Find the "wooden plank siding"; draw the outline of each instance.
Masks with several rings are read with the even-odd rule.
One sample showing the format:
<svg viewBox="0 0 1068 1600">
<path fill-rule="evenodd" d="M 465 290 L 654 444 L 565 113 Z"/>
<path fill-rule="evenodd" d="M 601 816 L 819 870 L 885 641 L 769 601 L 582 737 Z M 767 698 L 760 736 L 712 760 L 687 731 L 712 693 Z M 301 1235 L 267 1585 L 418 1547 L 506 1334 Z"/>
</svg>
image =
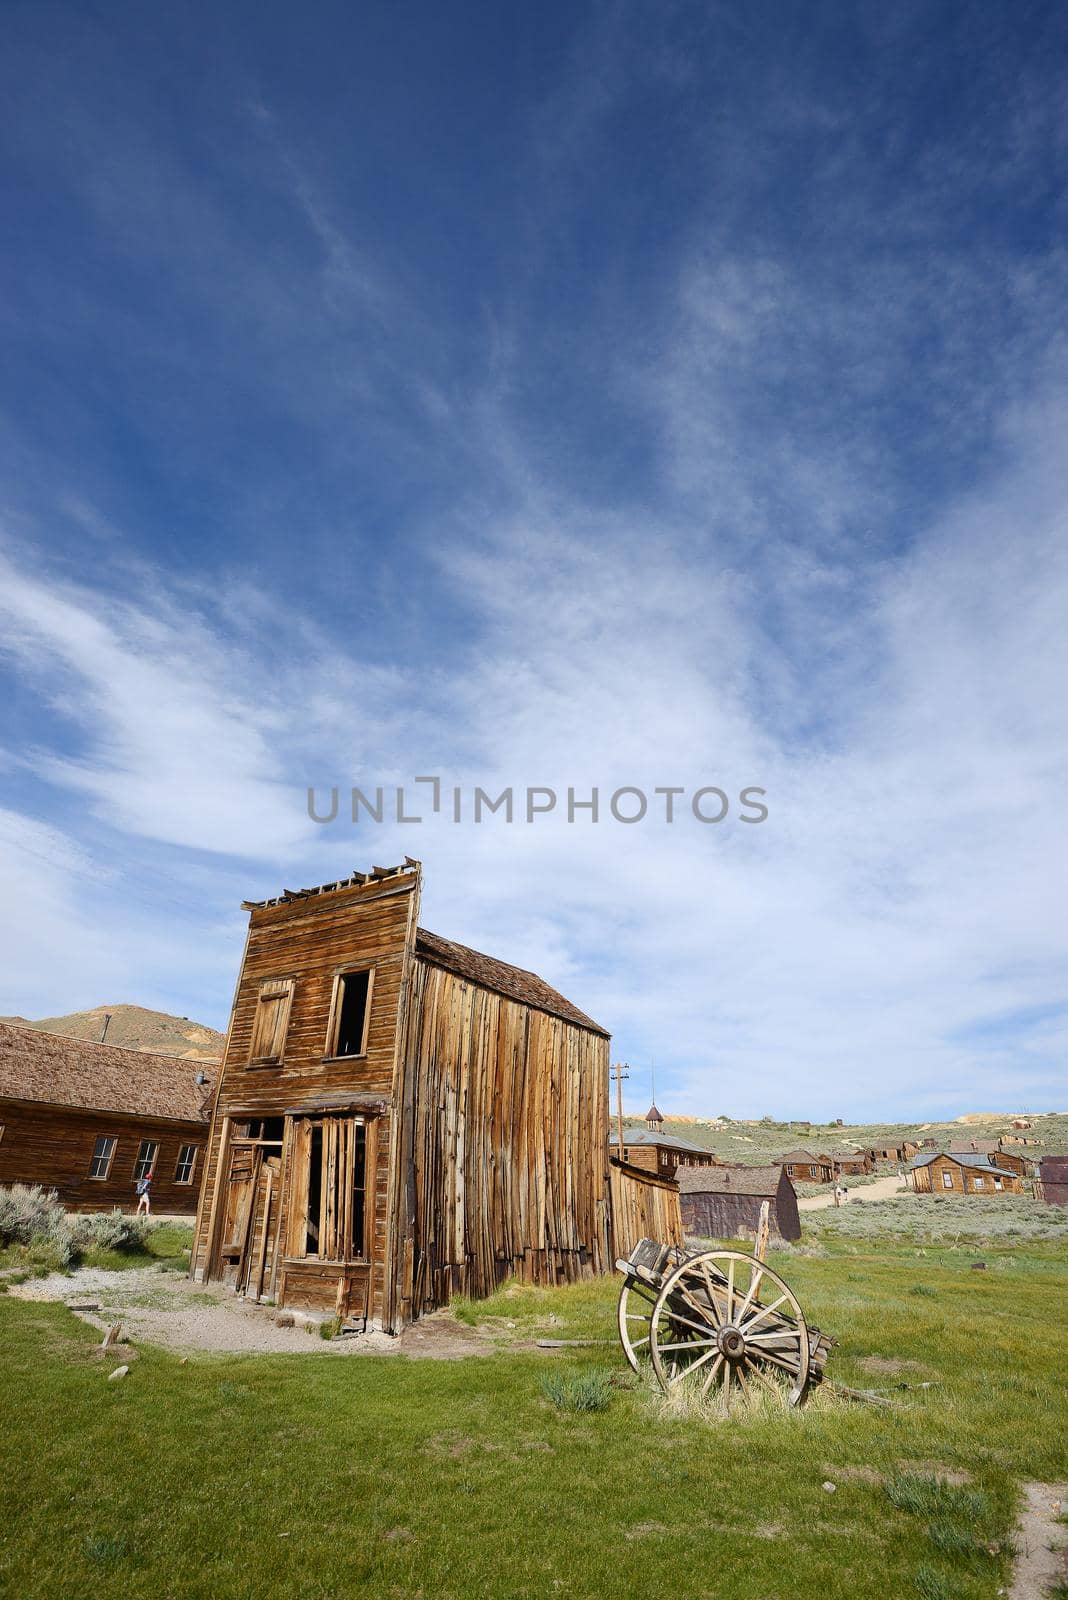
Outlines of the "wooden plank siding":
<svg viewBox="0 0 1068 1600">
<path fill-rule="evenodd" d="M 228 1277 L 239 1289 L 261 1284 L 282 1303 L 364 1316 L 371 1325 L 393 1331 L 459 1292 L 483 1296 L 511 1274 L 531 1283 L 555 1283 L 609 1270 L 612 1264 L 608 1151 L 608 1035 L 539 978 L 418 929 L 421 872 L 413 865 L 251 907 L 248 937 L 227 1040 L 191 1270 L 196 1278 Z M 364 1251 L 342 1260 L 335 1245 L 346 1229 L 339 1217 L 322 1210 L 326 1248 L 304 1228 L 309 1208 L 309 1126 L 322 1127 L 322 1181 L 333 1193 L 352 1144 L 346 1117 L 367 1125 L 368 1223 Z M 337 977 L 348 969 L 371 971 L 364 1052 L 339 1058 L 327 1055 Z M 271 1119 L 263 1148 L 277 1158 L 268 1223 L 260 1169 L 235 1168 L 256 1119 Z M 273 1007 L 285 993 L 285 1028 L 257 1014 L 262 990 Z M 261 1235 L 275 1258 L 263 1267 L 257 1255 Z M 251 1060 L 254 1038 L 260 1051 L 278 1059 Z"/>
<path fill-rule="evenodd" d="M 65 1206 L 76 1211 L 131 1210 L 137 1205 L 133 1172 L 142 1139 L 158 1143 L 151 1194 L 154 1211 L 192 1216 L 196 1209 L 203 1170 L 207 1128 L 205 1121 L 190 1122 L 0 1097 L 0 1186 L 35 1183 L 54 1191 Z M 106 1178 L 89 1177 L 96 1139 L 104 1135 L 117 1139 Z M 174 1181 L 179 1152 L 182 1146 L 195 1145 L 197 1154 L 189 1183 Z"/>
<path fill-rule="evenodd" d="M 608 1040 L 603 1036 L 480 987 L 417 956 L 412 964 L 406 1026 L 401 1049 L 402 1159 L 411 1171 L 404 1198 L 399 1296 L 402 1322 L 446 1301 L 452 1293 L 486 1295 L 509 1274 L 531 1283 L 554 1283 L 605 1271 L 608 1258 L 607 1131 Z"/>
<path fill-rule="evenodd" d="M 616 1260 L 625 1258 L 640 1240 L 648 1238 L 664 1244 L 681 1245 L 683 1241 L 679 1189 L 674 1181 L 657 1177 L 612 1157 L 610 1163 L 611 1217 L 612 1227 L 612 1256 Z"/>
<path fill-rule="evenodd" d="M 249 1117 L 282 1117 L 296 1110 L 310 1114 L 325 1102 L 349 1097 L 373 1097 L 380 1106 L 375 1187 L 367 1202 L 372 1209 L 373 1248 L 369 1316 L 380 1323 L 389 1323 L 393 1281 L 386 1265 L 392 1248 L 389 1203 L 391 1138 L 398 1023 L 408 950 L 414 936 L 418 906 L 418 873 L 412 872 L 386 880 L 338 890 L 328 895 L 254 908 L 232 1015 L 212 1129 L 209 1161 L 193 1259 L 193 1272 L 198 1278 L 219 1276 L 221 1188 L 227 1182 L 224 1130 Z M 375 970 L 363 1055 L 328 1059 L 325 1054 L 337 973 L 366 968 Z M 294 984 L 282 1057 L 276 1066 L 249 1063 L 261 982 L 292 977 Z M 280 1184 L 281 1237 L 287 1236 L 287 1173 Z M 320 1277 L 338 1279 L 342 1269 L 324 1263 Z"/>
</svg>

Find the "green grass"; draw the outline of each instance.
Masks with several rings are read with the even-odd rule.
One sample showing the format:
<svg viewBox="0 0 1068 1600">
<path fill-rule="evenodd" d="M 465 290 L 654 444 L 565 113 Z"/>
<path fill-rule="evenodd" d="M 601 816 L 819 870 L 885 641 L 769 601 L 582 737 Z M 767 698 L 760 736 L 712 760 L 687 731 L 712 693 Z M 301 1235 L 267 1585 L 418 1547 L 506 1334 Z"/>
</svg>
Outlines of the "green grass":
<svg viewBox="0 0 1068 1600">
<path fill-rule="evenodd" d="M 164 1269 L 183 1272 L 187 1269 L 193 1236 L 192 1225 L 183 1223 L 160 1223 L 155 1225 L 147 1235 L 144 1249 L 118 1250 L 89 1246 L 80 1251 L 80 1264 L 88 1267 L 121 1270 L 156 1265 Z M 56 1248 L 45 1239 L 27 1245 L 13 1244 L 0 1250 L 0 1272 L 14 1268 L 39 1277 L 55 1272 L 70 1272 Z"/>
<path fill-rule="evenodd" d="M 323 1600 L 371 1590 L 389 1600 L 554 1597 L 633 1599 L 671 1593 L 683 1600 L 886 1600 L 887 1595 L 983 1600 L 1006 1582 L 1017 1480 L 1066 1478 L 1067 1266 L 1064 1249 L 1042 1244 L 987 1253 L 988 1271 L 972 1274 L 968 1251 L 830 1239 L 816 1257 L 783 1250 L 772 1257 L 815 1322 L 840 1339 L 828 1376 L 894 1396 L 894 1410 L 853 1405 L 821 1392 L 806 1409 L 723 1424 L 666 1412 L 646 1385 L 632 1383 L 611 1345 L 540 1352 L 510 1346 L 539 1336 L 612 1339 L 617 1281 L 540 1291 L 509 1286 L 463 1316 L 489 1325 L 501 1343 L 494 1355 L 447 1361 L 317 1355 L 180 1359 L 144 1345 L 124 1381 L 112 1385 L 92 1351 L 97 1335 L 58 1305 L 0 1300 L 0 1592 L 41 1600 L 67 1594 L 113 1600 L 152 1594 L 172 1600 Z M 545 1388 L 564 1396 L 609 1389 L 604 1410 L 563 1407 Z M 929 1487 L 946 1467 L 972 1475 L 958 1490 Z M 920 1281 L 937 1288 L 932 1297 L 907 1292 Z"/>
</svg>

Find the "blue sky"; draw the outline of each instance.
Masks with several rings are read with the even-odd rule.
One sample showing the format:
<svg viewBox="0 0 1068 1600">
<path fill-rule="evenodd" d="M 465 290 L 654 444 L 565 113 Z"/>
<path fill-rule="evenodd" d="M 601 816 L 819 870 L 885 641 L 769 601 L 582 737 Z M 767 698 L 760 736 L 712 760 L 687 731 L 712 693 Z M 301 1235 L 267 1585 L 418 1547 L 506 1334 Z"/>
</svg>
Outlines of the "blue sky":
<svg viewBox="0 0 1068 1600">
<path fill-rule="evenodd" d="M 0 265 L 1 871 L 7 908 L 0 1010 L 34 1016 L 125 999 L 225 1025 L 243 937 L 239 902 L 411 854 L 425 861 L 424 923 L 544 974 L 611 1030 L 641 1111 L 652 1057 L 662 1107 L 692 1113 L 867 1117 L 1064 1104 L 1068 952 L 1063 811 L 1066 788 L 1068 17 L 1056 6 L 565 6 L 8 6 L 0 74 L 0 177 L 7 237 Z M 462 787 L 653 788 L 766 788 L 767 823 L 566 823 L 312 824 L 305 787 L 398 785 L 429 772 Z"/>
</svg>

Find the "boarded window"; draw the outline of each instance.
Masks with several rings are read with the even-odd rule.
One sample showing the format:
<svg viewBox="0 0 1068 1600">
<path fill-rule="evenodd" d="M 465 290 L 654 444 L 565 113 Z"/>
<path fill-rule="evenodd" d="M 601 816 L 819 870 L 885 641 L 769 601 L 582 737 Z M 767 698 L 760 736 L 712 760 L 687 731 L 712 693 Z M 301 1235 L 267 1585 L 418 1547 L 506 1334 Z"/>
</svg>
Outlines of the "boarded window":
<svg viewBox="0 0 1068 1600">
<path fill-rule="evenodd" d="M 282 1059 L 294 985 L 292 978 L 265 981 L 260 985 L 253 1024 L 249 1063 L 264 1064 L 279 1064 Z"/>
<path fill-rule="evenodd" d="M 371 969 L 340 974 L 336 979 L 326 1051 L 328 1057 L 362 1056 L 366 1051 L 367 1035 L 373 976 Z"/>
<path fill-rule="evenodd" d="M 294 1139 L 294 1169 L 296 1176 L 289 1252 L 292 1257 L 326 1260 L 356 1260 L 367 1258 L 367 1193 L 369 1181 L 368 1130 L 363 1120 L 337 1117 L 301 1119 L 296 1125 Z"/>
<path fill-rule="evenodd" d="M 197 1147 L 192 1144 L 185 1144 L 180 1147 L 175 1172 L 175 1182 L 181 1184 L 191 1184 L 196 1163 Z"/>
<path fill-rule="evenodd" d="M 137 1158 L 134 1165 L 133 1176 L 135 1183 L 149 1176 L 154 1167 L 159 1147 L 158 1142 L 146 1139 L 140 1142 Z"/>
<path fill-rule="evenodd" d="M 97 1136 L 95 1143 L 88 1174 L 90 1178 L 103 1180 L 108 1177 L 118 1140 L 113 1136 Z"/>
</svg>

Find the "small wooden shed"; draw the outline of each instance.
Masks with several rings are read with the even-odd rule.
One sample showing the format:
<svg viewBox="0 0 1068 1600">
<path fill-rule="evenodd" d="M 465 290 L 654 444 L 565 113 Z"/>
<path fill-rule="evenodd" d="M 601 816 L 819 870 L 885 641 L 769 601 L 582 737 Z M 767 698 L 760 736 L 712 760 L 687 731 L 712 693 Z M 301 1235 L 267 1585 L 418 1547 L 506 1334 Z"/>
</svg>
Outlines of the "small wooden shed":
<svg viewBox="0 0 1068 1600">
<path fill-rule="evenodd" d="M 732 1238 L 757 1230 L 762 1202 L 769 1201 L 769 1225 L 773 1236 L 792 1241 L 802 1237 L 796 1193 L 784 1166 L 747 1167 L 736 1164 L 705 1168 L 679 1168 L 677 1175 L 683 1228 L 687 1233 L 709 1238 Z"/>
<path fill-rule="evenodd" d="M 152 1172 L 152 1207 L 163 1213 L 192 1214 L 197 1208 L 213 1093 L 219 1069 L 213 1064 L 72 1038 L 26 1027 L 0 1024 L 0 1186 L 35 1183 L 54 1190 L 64 1205 L 76 1211 L 99 1211 L 136 1205 L 136 1180 Z"/>
</svg>

